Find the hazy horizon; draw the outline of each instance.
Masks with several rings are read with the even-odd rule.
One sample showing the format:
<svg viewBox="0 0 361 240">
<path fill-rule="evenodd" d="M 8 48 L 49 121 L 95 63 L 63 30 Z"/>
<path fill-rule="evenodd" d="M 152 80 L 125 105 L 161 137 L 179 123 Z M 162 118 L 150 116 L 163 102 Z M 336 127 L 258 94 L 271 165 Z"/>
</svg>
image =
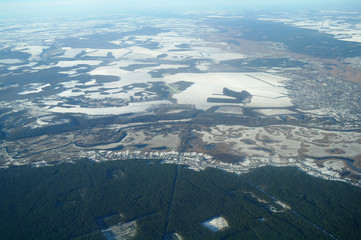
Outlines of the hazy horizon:
<svg viewBox="0 0 361 240">
<path fill-rule="evenodd" d="M 41 0 L 3 0 L 0 4 L 0 18 L 25 18 L 29 17 L 76 16 L 98 15 L 113 14 L 150 13 L 168 13 L 179 12 L 202 11 L 226 11 L 239 12 L 247 10 L 267 10 L 271 11 L 282 10 L 289 8 L 298 8 L 320 10 L 358 10 L 360 9 L 358 0 L 346 0 L 342 1 L 332 0 L 327 1 L 323 0 L 317 2 L 309 0 L 300 1 L 268 0 L 255 0 L 251 2 L 242 0 L 231 0 L 227 1 L 211 0 L 206 1 L 204 0 L 195 1 L 187 0 L 180 1 L 172 0 L 165 1 L 155 0 L 123 0 L 119 1 L 113 0 L 104 0 L 100 2 L 92 0 L 88 1 L 82 0 L 55 0 L 51 1 Z"/>
</svg>

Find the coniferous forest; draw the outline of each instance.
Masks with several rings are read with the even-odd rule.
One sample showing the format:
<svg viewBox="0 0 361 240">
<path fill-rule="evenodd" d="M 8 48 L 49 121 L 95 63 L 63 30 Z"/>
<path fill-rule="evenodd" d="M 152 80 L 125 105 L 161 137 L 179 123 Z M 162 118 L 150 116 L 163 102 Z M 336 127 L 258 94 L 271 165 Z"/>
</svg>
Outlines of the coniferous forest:
<svg viewBox="0 0 361 240">
<path fill-rule="evenodd" d="M 309 176 L 295 168 L 283 168 L 267 167 L 256 169 L 249 173 L 241 176 L 215 169 L 208 169 L 198 172 L 188 169 L 183 166 L 160 164 L 155 160 L 116 161 L 97 163 L 86 160 L 81 160 L 74 164 L 62 164 L 50 167 L 35 168 L 29 167 L 14 167 L 0 170 L 0 239 L 105 239 L 102 230 L 123 222 L 137 221 L 135 239 L 161 239 L 168 233 L 177 233 L 185 239 L 358 239 L 361 233 L 361 189 L 344 183 L 323 180 Z M 229 226 L 221 231 L 214 232 L 203 226 L 202 222 L 216 216 L 221 216 L 225 218 Z M 290 209 L 277 203 L 277 201 L 287 204 Z"/>
</svg>

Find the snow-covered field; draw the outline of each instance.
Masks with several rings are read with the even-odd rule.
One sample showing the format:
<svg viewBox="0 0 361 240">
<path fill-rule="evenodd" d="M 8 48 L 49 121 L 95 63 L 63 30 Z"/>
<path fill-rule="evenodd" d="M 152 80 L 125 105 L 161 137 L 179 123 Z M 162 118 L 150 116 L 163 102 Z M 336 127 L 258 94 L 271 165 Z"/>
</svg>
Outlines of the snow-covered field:
<svg viewBox="0 0 361 240">
<path fill-rule="evenodd" d="M 59 67 L 63 68 L 74 67 L 78 65 L 98 65 L 102 63 L 102 61 L 94 60 L 72 60 L 70 61 L 59 61 L 56 65 L 55 63 L 54 67 Z"/>
<path fill-rule="evenodd" d="M 224 99 L 223 90 L 225 88 L 240 92 L 244 90 L 249 92 L 253 96 L 250 103 L 247 103 L 243 106 L 252 107 L 287 107 L 292 106 L 291 101 L 287 95 L 287 91 L 283 86 L 282 82 L 287 79 L 280 77 L 264 73 L 181 73 L 163 78 L 168 82 L 186 81 L 195 83 L 185 90 L 173 96 L 180 104 L 194 104 L 199 109 L 206 110 L 215 105 L 226 105 L 221 103 L 207 102 L 207 98 L 220 96 Z M 240 106 L 244 104 L 237 103 L 228 105 Z"/>
<path fill-rule="evenodd" d="M 113 57 L 118 58 L 122 57 L 128 53 L 132 52 L 131 51 L 130 49 L 122 48 L 118 49 L 85 49 L 86 54 L 85 55 L 85 56 L 92 57 L 107 57 L 109 53 L 110 54 L 113 56 Z"/>
<path fill-rule="evenodd" d="M 42 84 L 38 83 L 40 84 L 32 83 L 34 84 L 29 84 L 29 86 L 28 90 L 20 92 L 17 94 L 23 95 L 35 93 L 39 93 L 43 91 L 43 87 L 44 88 L 51 86 L 50 84 Z"/>
<path fill-rule="evenodd" d="M 61 49 L 63 50 L 63 54 L 59 56 L 59 57 L 72 59 L 76 57 L 76 56 L 81 53 L 86 49 L 80 48 L 63 47 Z"/>
<path fill-rule="evenodd" d="M 23 62 L 19 59 L 0 59 L 0 64 L 10 64 L 8 65 L 12 64 L 16 64 L 21 63 Z"/>
<path fill-rule="evenodd" d="M 23 44 L 21 45 L 19 45 L 12 50 L 14 50 L 23 52 L 31 54 L 31 56 L 29 60 L 36 60 L 34 61 L 40 60 L 40 56 L 39 56 L 43 51 L 45 49 L 50 48 L 47 46 L 33 45 Z"/>
</svg>

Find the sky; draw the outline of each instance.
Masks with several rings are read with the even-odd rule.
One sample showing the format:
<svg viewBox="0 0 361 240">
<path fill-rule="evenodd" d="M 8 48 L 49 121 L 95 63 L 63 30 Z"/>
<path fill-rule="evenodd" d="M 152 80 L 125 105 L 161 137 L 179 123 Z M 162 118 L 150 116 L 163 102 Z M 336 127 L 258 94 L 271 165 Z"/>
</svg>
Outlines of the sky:
<svg viewBox="0 0 361 240">
<path fill-rule="evenodd" d="M 272 11 L 275 9 L 281 9 L 289 7 L 293 8 L 297 7 L 302 8 L 312 8 L 324 10 L 345 8 L 352 9 L 356 7 L 361 8 L 360 0 L 0 0 L 0 18 L 13 17 L 30 17 L 43 16 L 47 17 L 65 15 L 70 16 L 96 14 L 102 15 L 107 14 L 125 13 L 160 12 L 170 12 L 205 11 L 240 11 L 252 9 L 268 9 Z"/>
</svg>

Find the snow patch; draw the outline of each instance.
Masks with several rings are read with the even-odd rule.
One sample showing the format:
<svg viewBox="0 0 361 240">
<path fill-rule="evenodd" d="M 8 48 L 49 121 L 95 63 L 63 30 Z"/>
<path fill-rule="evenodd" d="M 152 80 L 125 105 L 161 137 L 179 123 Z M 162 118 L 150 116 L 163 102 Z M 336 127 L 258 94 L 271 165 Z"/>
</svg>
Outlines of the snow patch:
<svg viewBox="0 0 361 240">
<path fill-rule="evenodd" d="M 74 61 L 60 61 L 55 65 L 52 67 L 62 67 L 60 68 L 74 67 L 78 65 L 91 65 L 93 66 L 98 65 L 102 63 L 102 61 L 94 60 L 78 60 Z"/>
<path fill-rule="evenodd" d="M 107 240 L 113 239 L 117 240 L 130 239 L 134 237 L 136 233 L 136 230 L 137 226 L 136 221 L 131 221 L 133 222 L 124 223 L 120 223 L 108 228 L 104 230 L 102 230 L 102 232 L 104 236 Z"/>
<path fill-rule="evenodd" d="M 24 95 L 29 94 L 38 93 L 43 91 L 43 88 L 51 86 L 50 84 L 46 84 L 42 85 L 38 83 L 34 83 L 32 84 L 28 84 L 30 85 L 30 89 L 19 93 L 17 94 Z"/>
<path fill-rule="evenodd" d="M 165 104 L 169 105 L 174 103 L 166 100 L 162 100 L 160 101 L 138 102 L 133 102 L 126 106 L 120 107 L 109 107 L 89 108 L 77 106 L 63 107 L 55 107 L 49 110 L 50 112 L 65 113 L 79 113 L 91 115 L 118 115 L 122 114 L 135 113 L 144 112 L 152 109 L 150 108 Z M 70 96 L 81 95 L 85 94 L 81 92 L 79 93 L 75 93 L 71 92 L 67 95 L 63 92 L 63 96 Z"/>
<path fill-rule="evenodd" d="M 257 109 L 259 110 L 254 110 L 257 112 L 267 116 L 282 115 L 296 114 L 296 112 L 286 109 Z"/>
<path fill-rule="evenodd" d="M 16 64 L 21 63 L 23 62 L 19 59 L 0 59 L 0 64 Z"/>
</svg>

